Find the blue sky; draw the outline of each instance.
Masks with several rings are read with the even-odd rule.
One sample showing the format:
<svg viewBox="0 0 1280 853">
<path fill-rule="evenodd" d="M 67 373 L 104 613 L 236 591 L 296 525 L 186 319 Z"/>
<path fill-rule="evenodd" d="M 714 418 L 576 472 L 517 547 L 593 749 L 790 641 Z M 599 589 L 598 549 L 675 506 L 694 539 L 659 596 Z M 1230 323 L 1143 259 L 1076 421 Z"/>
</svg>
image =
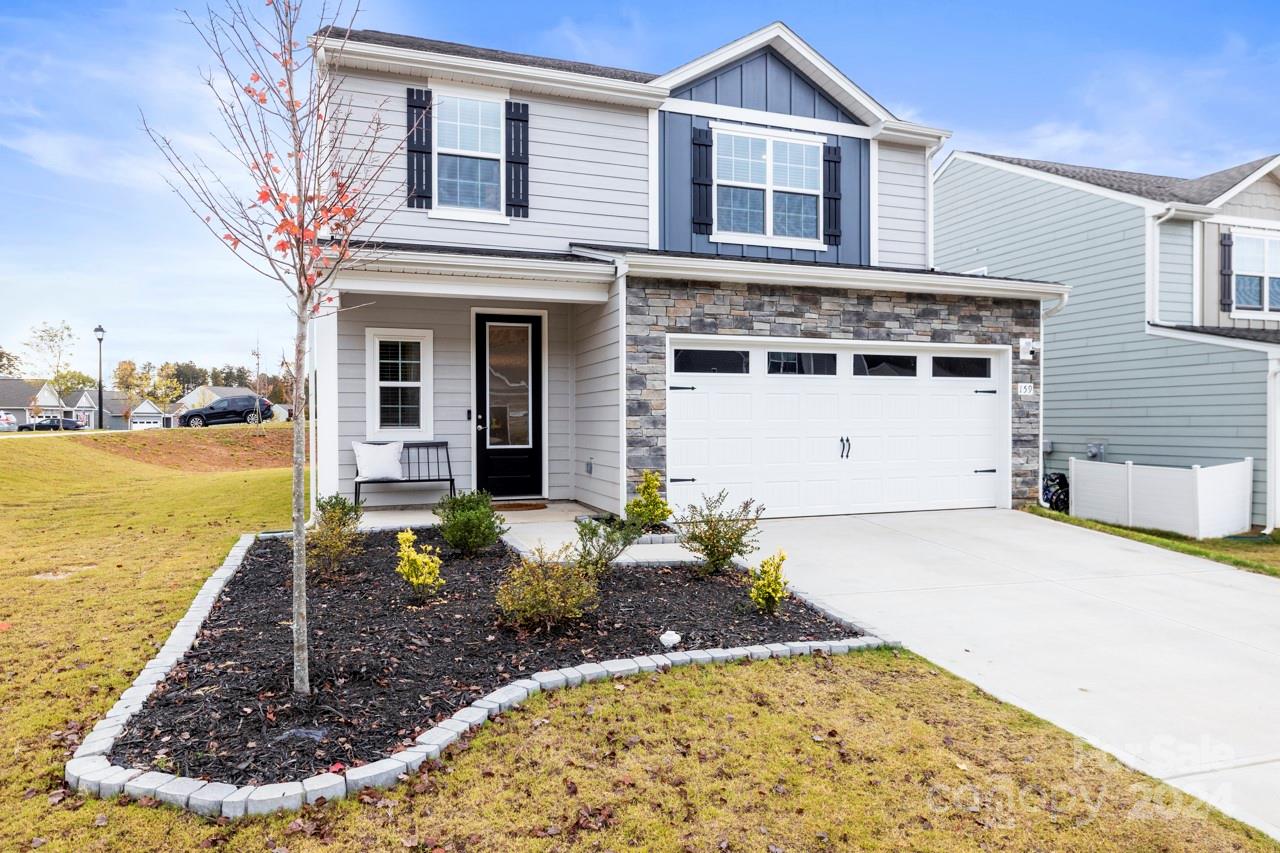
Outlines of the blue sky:
<svg viewBox="0 0 1280 853">
<path fill-rule="evenodd" d="M 1280 151 L 1280 16 L 1272 2 L 1031 4 L 901 2 L 857 5 L 736 2 L 562 3 L 418 3 L 407 0 L 367 0 L 358 26 L 662 72 L 786 14 L 785 21 L 866 90 L 901 116 L 956 131 L 950 147 L 1190 176 Z M 17 350 L 35 323 L 67 321 L 80 333 L 74 364 L 91 373 L 97 356 L 90 329 L 99 322 L 108 329 L 106 360 L 195 360 L 201 364 L 247 363 L 257 341 L 267 363 L 277 360 L 290 335 L 290 319 L 270 282 L 250 274 L 208 236 L 162 182 L 162 165 L 139 129 L 139 108 L 168 133 L 198 146 L 216 126 L 197 77 L 204 56 L 167 1 L 110 3 L 7 0 L 0 8 L 0 250 L 0 347 Z"/>
</svg>

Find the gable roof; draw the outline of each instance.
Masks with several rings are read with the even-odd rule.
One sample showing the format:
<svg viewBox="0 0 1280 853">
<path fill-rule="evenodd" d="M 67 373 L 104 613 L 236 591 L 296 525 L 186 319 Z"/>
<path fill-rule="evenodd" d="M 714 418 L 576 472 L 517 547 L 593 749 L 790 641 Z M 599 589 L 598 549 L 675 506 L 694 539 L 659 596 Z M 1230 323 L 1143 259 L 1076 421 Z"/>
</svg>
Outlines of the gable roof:
<svg viewBox="0 0 1280 853">
<path fill-rule="evenodd" d="M 1279 158 L 1271 155 L 1196 178 L 1184 178 L 1093 167 L 975 152 L 966 152 L 975 156 L 1039 171 L 1088 184 L 1158 202 L 1210 205 Z"/>
<path fill-rule="evenodd" d="M 371 44 L 527 66 L 647 84 L 659 75 L 638 71 L 475 46 L 451 42 L 363 29 L 356 30 L 331 26 L 317 31 L 316 36 L 367 44 Z"/>
<path fill-rule="evenodd" d="M 0 377 L 0 408 L 27 408 L 45 383 L 29 381 L 16 377 Z"/>
<path fill-rule="evenodd" d="M 844 109 L 868 125 L 897 120 L 893 113 L 864 91 L 781 21 L 776 21 L 655 78 L 652 82 L 656 85 L 673 89 L 702 78 L 731 63 L 765 48 L 774 50 Z"/>
<path fill-rule="evenodd" d="M 128 407 L 127 397 L 123 394 L 110 388 L 105 388 L 103 398 L 104 413 L 113 415 L 121 413 Z M 65 398 L 68 405 L 74 408 L 79 406 L 85 396 L 88 397 L 89 408 L 97 409 L 97 387 L 74 391 Z"/>
</svg>

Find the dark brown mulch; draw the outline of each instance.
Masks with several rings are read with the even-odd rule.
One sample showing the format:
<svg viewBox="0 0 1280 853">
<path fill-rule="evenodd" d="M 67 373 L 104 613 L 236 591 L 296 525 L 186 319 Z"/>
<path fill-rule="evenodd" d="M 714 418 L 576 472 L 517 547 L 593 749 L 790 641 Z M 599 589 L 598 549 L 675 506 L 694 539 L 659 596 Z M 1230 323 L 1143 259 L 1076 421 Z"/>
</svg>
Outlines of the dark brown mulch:
<svg viewBox="0 0 1280 853">
<path fill-rule="evenodd" d="M 601 584 L 600 609 L 580 622 L 549 633 L 522 633 L 499 624 L 493 596 L 512 556 L 503 545 L 470 559 L 445 547 L 434 529 L 418 530 L 419 541 L 443 548 L 444 596 L 420 607 L 411 601 L 408 588 L 394 572 L 396 544 L 393 532 L 368 534 L 363 552 L 336 581 L 313 581 L 309 588 L 312 696 L 299 698 L 291 692 L 290 542 L 278 539 L 257 541 L 212 611 L 195 645 L 122 732 L 110 757 L 115 763 L 243 784 L 262 784 L 379 759 L 435 721 L 513 679 L 539 671 L 612 658 L 663 651 L 657 637 L 669 628 L 683 635 L 682 648 L 728 647 L 800 639 L 824 639 L 847 635 L 849 631 L 793 599 L 773 619 L 752 610 L 743 578 L 737 574 L 699 580 L 689 568 L 614 567 Z"/>
</svg>

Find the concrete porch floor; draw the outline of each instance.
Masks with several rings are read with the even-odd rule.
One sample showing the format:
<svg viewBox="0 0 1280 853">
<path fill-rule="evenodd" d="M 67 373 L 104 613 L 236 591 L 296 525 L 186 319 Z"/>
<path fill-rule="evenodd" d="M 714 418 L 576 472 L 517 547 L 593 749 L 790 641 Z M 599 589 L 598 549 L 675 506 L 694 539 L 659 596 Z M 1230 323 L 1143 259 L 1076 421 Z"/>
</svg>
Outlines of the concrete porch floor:
<svg viewBox="0 0 1280 853">
<path fill-rule="evenodd" d="M 597 515 L 597 511 L 572 501 L 549 501 L 545 509 L 525 510 L 499 510 L 509 527 L 508 538 L 524 551 L 539 547 L 554 550 L 577 541 L 575 518 L 584 515 Z M 435 513 L 426 507 L 419 509 L 374 509 L 366 511 L 360 525 L 362 530 L 395 529 L 435 525 L 439 520 Z M 672 562 L 692 559 L 691 555 L 681 546 L 674 544 L 646 544 L 633 546 L 625 552 L 619 560 L 644 562 L 659 561 Z"/>
</svg>

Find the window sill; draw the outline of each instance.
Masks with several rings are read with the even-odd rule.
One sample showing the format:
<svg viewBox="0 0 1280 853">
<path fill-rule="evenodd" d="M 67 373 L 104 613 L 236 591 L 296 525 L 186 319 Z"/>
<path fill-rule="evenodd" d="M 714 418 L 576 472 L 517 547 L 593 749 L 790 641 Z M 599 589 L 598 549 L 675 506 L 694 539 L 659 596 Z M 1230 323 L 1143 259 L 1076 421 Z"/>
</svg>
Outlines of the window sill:
<svg viewBox="0 0 1280 853">
<path fill-rule="evenodd" d="M 477 222 L 506 225 L 510 223 L 510 218 L 498 211 L 474 210 L 462 208 L 434 207 L 428 211 L 428 218 L 448 220 Z"/>
<path fill-rule="evenodd" d="M 772 248 L 781 248 L 822 252 L 829 248 L 821 241 L 750 234 L 740 234 L 729 232 L 719 232 L 709 235 L 708 240 L 713 243 L 717 243 L 758 246 Z"/>
</svg>

